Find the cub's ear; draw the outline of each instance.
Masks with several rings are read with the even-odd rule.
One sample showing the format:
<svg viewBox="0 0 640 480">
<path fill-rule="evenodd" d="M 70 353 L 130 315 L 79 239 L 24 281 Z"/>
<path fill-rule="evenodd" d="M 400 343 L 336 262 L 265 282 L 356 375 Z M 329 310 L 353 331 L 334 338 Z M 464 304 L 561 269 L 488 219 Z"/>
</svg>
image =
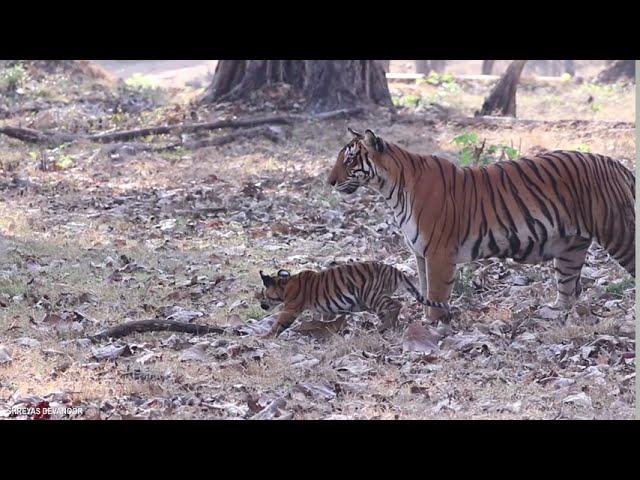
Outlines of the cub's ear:
<svg viewBox="0 0 640 480">
<path fill-rule="evenodd" d="M 278 277 L 283 278 L 289 278 L 290 276 L 290 272 L 286 270 L 282 269 L 278 271 Z"/>
<path fill-rule="evenodd" d="M 354 136 L 354 138 L 358 139 L 362 139 L 363 137 L 364 136 L 360 133 L 354 130 L 350 127 L 348 127 L 348 132 Z"/>
<path fill-rule="evenodd" d="M 260 275 L 262 280 L 265 287 L 267 287 L 273 284 L 274 282 L 274 280 L 269 276 L 264 274 L 262 270 L 260 270 Z"/>
<path fill-rule="evenodd" d="M 384 153 L 385 146 L 384 142 L 380 137 L 376 136 L 372 130 L 368 129 L 365 130 L 364 139 L 365 143 L 368 147 L 373 148 L 376 152 L 380 153 Z"/>
</svg>

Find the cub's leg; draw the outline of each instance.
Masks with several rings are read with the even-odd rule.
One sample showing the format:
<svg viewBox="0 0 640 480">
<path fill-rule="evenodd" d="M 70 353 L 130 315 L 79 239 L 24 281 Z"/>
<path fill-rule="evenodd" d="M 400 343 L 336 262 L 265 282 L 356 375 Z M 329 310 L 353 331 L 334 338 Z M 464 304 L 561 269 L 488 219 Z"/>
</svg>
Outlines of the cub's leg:
<svg viewBox="0 0 640 480">
<path fill-rule="evenodd" d="M 427 259 L 427 271 L 428 293 L 425 298 L 433 301 L 448 302 L 450 298 L 455 278 L 456 264 L 451 261 L 449 256 L 444 255 Z M 449 313 L 443 310 L 429 307 L 427 309 L 427 318 L 434 320 L 449 318 Z"/>
<path fill-rule="evenodd" d="M 265 337 L 274 337 L 276 336 L 287 328 L 294 322 L 300 312 L 297 311 L 284 309 L 279 312 L 276 322 L 273 325 L 268 333 L 263 336 Z"/>
<path fill-rule="evenodd" d="M 590 239 L 585 239 L 576 237 L 568 243 L 568 248 L 554 259 L 554 266 L 557 283 L 557 298 L 555 302 L 552 306 L 554 309 L 567 310 L 571 308 L 576 300 L 579 296 L 582 290 L 580 280 L 581 272 L 585 259 L 588 248 L 591 242 Z"/>
<path fill-rule="evenodd" d="M 387 295 L 382 295 L 375 300 L 374 305 L 371 306 L 373 310 L 381 321 L 380 327 L 378 329 L 379 332 L 383 332 L 390 328 L 395 328 L 398 322 L 398 318 L 402 305 L 398 300 L 394 299 Z"/>
<path fill-rule="evenodd" d="M 426 273 L 426 259 L 416 254 L 415 255 L 417 269 L 419 280 L 419 286 L 420 292 L 424 298 L 428 298 L 428 289 Z M 428 315 L 428 307 L 424 306 L 423 309 L 425 315 Z"/>
</svg>

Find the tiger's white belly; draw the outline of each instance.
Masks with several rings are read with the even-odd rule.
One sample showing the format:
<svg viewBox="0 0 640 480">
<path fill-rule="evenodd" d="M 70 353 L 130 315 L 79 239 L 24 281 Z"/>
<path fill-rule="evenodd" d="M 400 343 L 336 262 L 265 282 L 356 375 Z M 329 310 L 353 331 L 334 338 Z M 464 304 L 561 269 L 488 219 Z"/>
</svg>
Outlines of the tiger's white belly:
<svg viewBox="0 0 640 480">
<path fill-rule="evenodd" d="M 550 260 L 565 253 L 567 246 L 567 237 L 575 235 L 575 232 L 567 231 L 565 237 L 561 237 L 555 229 L 549 225 L 545 225 L 547 237 L 542 249 L 540 249 L 544 236 L 538 231 L 538 239 L 534 238 L 526 225 L 518 226 L 520 245 L 517 252 L 513 252 L 507 235 L 502 231 L 495 232 L 492 230 L 495 245 L 491 246 L 492 242 L 489 235 L 485 235 L 479 244 L 475 258 L 473 254 L 474 247 L 477 241 L 477 236 L 472 235 L 461 245 L 457 248 L 457 252 L 453 261 L 457 263 L 464 263 L 485 258 L 511 258 L 522 263 L 535 264 Z M 410 250 L 419 256 L 423 256 L 429 239 L 422 234 L 416 235 L 416 226 L 414 222 L 410 221 L 403 225 L 402 230 L 405 241 Z M 426 252 L 426 257 L 429 258 L 429 252 Z"/>
</svg>

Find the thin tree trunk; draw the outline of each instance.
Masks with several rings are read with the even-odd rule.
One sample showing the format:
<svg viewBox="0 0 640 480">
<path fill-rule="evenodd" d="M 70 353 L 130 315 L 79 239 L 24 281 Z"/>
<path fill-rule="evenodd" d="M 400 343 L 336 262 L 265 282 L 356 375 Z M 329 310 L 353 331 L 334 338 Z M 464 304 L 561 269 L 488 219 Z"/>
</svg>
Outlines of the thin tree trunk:
<svg viewBox="0 0 640 480">
<path fill-rule="evenodd" d="M 567 73 L 572 76 L 575 76 L 575 67 L 574 60 L 564 60 L 564 69 L 565 73 Z"/>
<path fill-rule="evenodd" d="M 432 70 L 438 73 L 440 73 L 444 72 L 446 64 L 446 60 L 431 60 L 431 66 Z"/>
<path fill-rule="evenodd" d="M 516 92 L 522 71 L 527 61 L 525 60 L 514 60 L 509 66 L 489 95 L 485 100 L 479 115 L 483 116 L 489 115 L 508 116 L 516 117 Z"/>
<path fill-rule="evenodd" d="M 485 75 L 491 75 L 492 73 L 495 62 L 495 60 L 483 60 L 482 67 L 482 74 Z"/>
<path fill-rule="evenodd" d="M 427 75 L 429 75 L 428 74 L 430 70 L 429 61 L 427 60 L 415 60 L 414 63 L 415 63 L 415 67 L 416 73 Z"/>
<path fill-rule="evenodd" d="M 439 73 L 443 72 L 446 64 L 446 60 L 415 60 L 415 65 L 416 73 L 427 75 L 432 71 L 438 72 Z"/>
<path fill-rule="evenodd" d="M 635 60 L 616 60 L 611 65 L 606 68 L 596 77 L 596 81 L 602 83 L 614 83 L 620 80 L 631 80 L 635 82 Z"/>
</svg>

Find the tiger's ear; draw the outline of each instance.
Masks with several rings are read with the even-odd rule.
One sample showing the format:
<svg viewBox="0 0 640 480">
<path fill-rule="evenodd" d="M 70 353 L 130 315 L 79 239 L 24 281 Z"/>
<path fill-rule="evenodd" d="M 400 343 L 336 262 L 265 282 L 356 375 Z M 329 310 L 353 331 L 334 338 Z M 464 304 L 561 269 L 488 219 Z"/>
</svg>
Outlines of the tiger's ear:
<svg viewBox="0 0 640 480">
<path fill-rule="evenodd" d="M 278 271 L 278 277 L 283 278 L 290 278 L 290 272 L 286 270 L 282 269 Z"/>
<path fill-rule="evenodd" d="M 365 145 L 369 147 L 374 149 L 377 153 L 383 153 L 385 148 L 384 142 L 380 137 L 376 136 L 372 130 L 369 129 L 365 130 L 364 139 Z"/>
<path fill-rule="evenodd" d="M 272 277 L 269 276 L 264 274 L 262 270 L 260 270 L 260 275 L 264 285 L 266 287 L 273 285 L 274 281 Z"/>
<path fill-rule="evenodd" d="M 352 134 L 356 139 L 362 139 L 363 137 L 364 136 L 360 133 L 354 130 L 350 127 L 348 127 L 348 132 Z"/>
</svg>

